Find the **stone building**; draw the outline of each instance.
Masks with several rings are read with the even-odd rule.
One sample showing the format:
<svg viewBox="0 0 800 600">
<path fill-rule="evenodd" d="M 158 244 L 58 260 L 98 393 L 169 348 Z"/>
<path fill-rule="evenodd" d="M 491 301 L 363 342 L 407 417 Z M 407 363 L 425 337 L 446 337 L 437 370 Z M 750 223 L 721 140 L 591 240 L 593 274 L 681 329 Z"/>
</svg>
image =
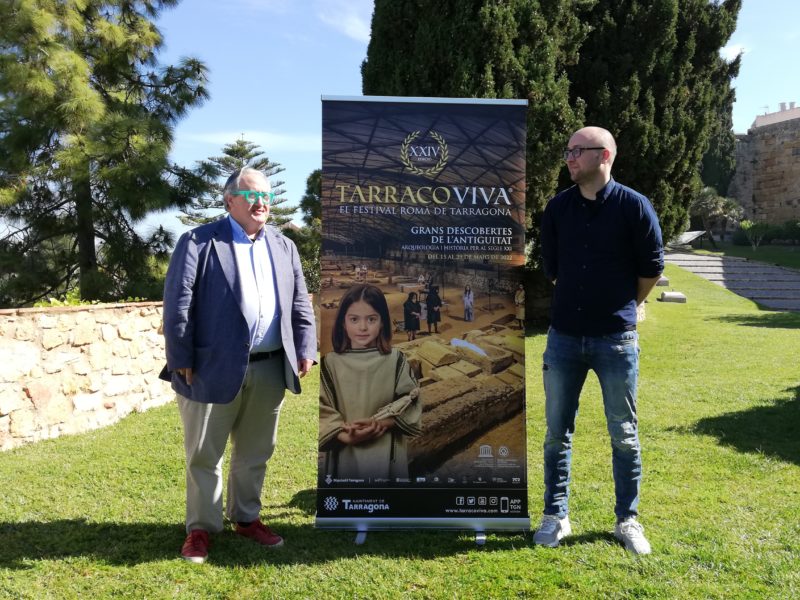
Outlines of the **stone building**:
<svg viewBox="0 0 800 600">
<path fill-rule="evenodd" d="M 730 186 L 728 195 L 736 199 L 743 207 L 746 218 L 779 225 L 790 220 L 800 220 L 800 107 L 796 107 L 794 101 L 787 104 L 781 103 L 779 111 L 758 116 L 746 134 L 737 135 L 736 154 L 736 171 Z"/>
</svg>

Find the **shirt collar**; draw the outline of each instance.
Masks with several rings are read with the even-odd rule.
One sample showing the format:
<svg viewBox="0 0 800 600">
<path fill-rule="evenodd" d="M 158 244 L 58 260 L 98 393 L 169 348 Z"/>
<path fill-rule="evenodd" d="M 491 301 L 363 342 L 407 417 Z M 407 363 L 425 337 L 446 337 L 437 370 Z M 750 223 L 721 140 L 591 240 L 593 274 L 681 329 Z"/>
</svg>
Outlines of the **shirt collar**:
<svg viewBox="0 0 800 600">
<path fill-rule="evenodd" d="M 600 202 L 600 203 L 604 202 L 607 198 L 613 191 L 616 186 L 616 182 L 612 177 L 603 188 L 600 189 L 596 194 L 596 201 Z"/>
<path fill-rule="evenodd" d="M 262 227 L 256 236 L 254 240 L 251 240 L 239 223 L 229 214 L 228 217 L 233 233 L 233 241 L 236 243 L 247 244 L 251 244 L 255 241 L 262 239 L 265 233 L 265 227 Z"/>
</svg>

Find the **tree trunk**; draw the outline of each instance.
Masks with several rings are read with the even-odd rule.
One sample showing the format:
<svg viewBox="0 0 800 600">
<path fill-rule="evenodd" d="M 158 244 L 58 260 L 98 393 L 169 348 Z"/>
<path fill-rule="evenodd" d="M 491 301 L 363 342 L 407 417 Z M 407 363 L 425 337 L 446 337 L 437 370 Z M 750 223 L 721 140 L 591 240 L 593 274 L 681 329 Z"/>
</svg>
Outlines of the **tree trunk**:
<svg viewBox="0 0 800 600">
<path fill-rule="evenodd" d="M 73 179 L 72 186 L 76 211 L 77 228 L 76 233 L 78 246 L 79 288 L 81 300 L 97 300 L 100 295 L 96 253 L 92 204 L 91 187 L 87 167 L 87 171 L 84 177 Z"/>
<path fill-rule="evenodd" d="M 716 250 L 718 249 L 708 223 L 706 219 L 702 219 L 704 228 L 707 236 L 713 249 Z"/>
</svg>

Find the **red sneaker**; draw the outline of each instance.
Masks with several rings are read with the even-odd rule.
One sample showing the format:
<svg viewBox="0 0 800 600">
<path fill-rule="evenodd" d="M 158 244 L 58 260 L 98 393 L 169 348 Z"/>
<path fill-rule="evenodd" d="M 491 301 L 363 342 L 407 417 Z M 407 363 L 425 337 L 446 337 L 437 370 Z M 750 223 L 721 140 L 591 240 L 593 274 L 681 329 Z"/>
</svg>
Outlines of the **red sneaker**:
<svg viewBox="0 0 800 600">
<path fill-rule="evenodd" d="M 204 563 L 207 558 L 210 545 L 209 539 L 209 535 L 207 531 L 198 529 L 190 531 L 181 549 L 181 557 L 187 561 L 200 564 Z"/>
<path fill-rule="evenodd" d="M 238 534 L 254 540 L 264 546 L 271 548 L 280 548 L 283 544 L 283 538 L 279 535 L 275 533 L 267 526 L 257 519 L 245 527 L 237 524 L 235 531 Z"/>
</svg>

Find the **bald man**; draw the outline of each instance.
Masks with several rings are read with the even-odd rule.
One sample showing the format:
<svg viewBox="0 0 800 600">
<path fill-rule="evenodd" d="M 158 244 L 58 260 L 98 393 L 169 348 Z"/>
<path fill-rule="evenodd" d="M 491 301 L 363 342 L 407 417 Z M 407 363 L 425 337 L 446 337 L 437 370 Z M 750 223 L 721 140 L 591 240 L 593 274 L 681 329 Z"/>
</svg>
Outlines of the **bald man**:
<svg viewBox="0 0 800 600">
<path fill-rule="evenodd" d="M 568 513 L 571 453 L 580 394 L 589 370 L 595 371 L 601 386 L 608 432 L 611 440 L 616 499 L 614 536 L 633 554 L 650 554 L 651 548 L 637 519 L 642 467 L 636 407 L 639 345 L 636 324 L 637 306 L 643 302 L 663 272 L 663 243 L 657 215 L 647 197 L 615 181 L 610 174 L 618 150 L 611 132 L 599 127 L 584 127 L 573 134 L 563 155 L 574 185 L 551 199 L 544 211 L 541 236 L 544 273 L 555 285 L 551 321 L 543 363 L 547 431 L 544 444 L 544 508 L 542 522 L 534 537 L 534 543 L 555 548 L 571 531 Z"/>
</svg>

